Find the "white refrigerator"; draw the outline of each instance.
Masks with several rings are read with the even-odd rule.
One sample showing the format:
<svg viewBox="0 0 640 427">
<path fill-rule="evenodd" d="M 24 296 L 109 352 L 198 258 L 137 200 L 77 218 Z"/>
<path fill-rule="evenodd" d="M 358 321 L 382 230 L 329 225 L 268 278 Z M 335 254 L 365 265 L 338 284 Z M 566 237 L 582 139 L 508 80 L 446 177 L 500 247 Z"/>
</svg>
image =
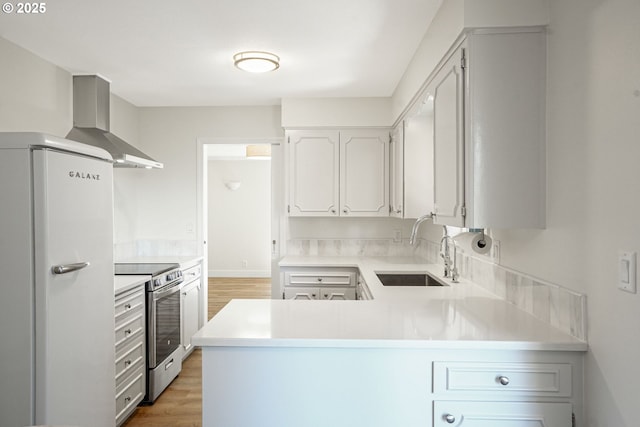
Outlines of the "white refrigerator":
<svg viewBox="0 0 640 427">
<path fill-rule="evenodd" d="M 101 149 L 39 133 L 0 133 L 0 382 L 0 426 L 9 427 L 42 424 L 87 427 L 113 427 L 115 423 L 114 304 L 113 271 L 113 171 L 110 154 Z"/>
</svg>

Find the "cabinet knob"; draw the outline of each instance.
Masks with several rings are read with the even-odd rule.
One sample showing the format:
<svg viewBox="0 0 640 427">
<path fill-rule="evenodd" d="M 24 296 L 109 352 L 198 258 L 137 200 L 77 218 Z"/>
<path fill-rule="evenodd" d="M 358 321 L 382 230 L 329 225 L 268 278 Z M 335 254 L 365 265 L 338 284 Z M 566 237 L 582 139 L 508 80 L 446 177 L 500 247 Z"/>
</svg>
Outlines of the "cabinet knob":
<svg viewBox="0 0 640 427">
<path fill-rule="evenodd" d="M 131 304 L 127 304 L 124 306 L 125 310 L 127 310 L 131 309 Z"/>
<path fill-rule="evenodd" d="M 319 277 L 317 279 L 318 282 L 322 282 L 323 280 L 323 278 Z"/>
<path fill-rule="evenodd" d="M 125 360 L 124 365 L 126 366 L 131 365 L 132 361 L 129 359 L 130 360 Z"/>
<path fill-rule="evenodd" d="M 505 376 L 499 376 L 497 379 L 497 380 L 501 385 L 505 386 L 509 384 L 510 382 L 509 378 Z"/>
<path fill-rule="evenodd" d="M 331 209 L 331 213 L 336 214 L 336 209 Z"/>
<path fill-rule="evenodd" d="M 132 399 L 130 396 L 126 396 L 128 397 L 125 397 L 124 401 L 125 403 L 129 403 Z"/>
<path fill-rule="evenodd" d="M 446 422 L 450 424 L 453 424 L 456 420 L 455 416 L 451 414 L 447 414 L 443 417 Z"/>
<path fill-rule="evenodd" d="M 132 330 L 130 329 L 128 329 L 124 331 L 125 335 L 128 335 L 132 333 Z"/>
<path fill-rule="evenodd" d="M 349 211 L 345 208 L 344 210 L 343 208 L 343 213 L 347 214 L 348 212 Z"/>
</svg>

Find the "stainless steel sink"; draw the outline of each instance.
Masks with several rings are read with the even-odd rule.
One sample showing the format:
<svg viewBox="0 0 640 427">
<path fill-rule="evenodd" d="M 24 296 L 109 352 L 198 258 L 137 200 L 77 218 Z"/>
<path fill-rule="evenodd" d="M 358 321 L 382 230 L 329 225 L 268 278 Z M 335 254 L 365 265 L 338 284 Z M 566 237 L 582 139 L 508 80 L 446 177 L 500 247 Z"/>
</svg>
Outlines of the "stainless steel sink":
<svg viewBox="0 0 640 427">
<path fill-rule="evenodd" d="M 384 286 L 445 286 L 447 285 L 430 275 L 425 273 L 377 273 L 376 275 Z"/>
</svg>

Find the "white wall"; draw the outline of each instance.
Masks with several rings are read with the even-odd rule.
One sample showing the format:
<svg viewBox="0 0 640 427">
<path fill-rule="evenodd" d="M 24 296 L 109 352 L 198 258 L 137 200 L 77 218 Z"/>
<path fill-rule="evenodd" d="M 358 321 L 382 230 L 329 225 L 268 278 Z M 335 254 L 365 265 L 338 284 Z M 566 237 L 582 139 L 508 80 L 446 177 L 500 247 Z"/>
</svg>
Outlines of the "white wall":
<svg viewBox="0 0 640 427">
<path fill-rule="evenodd" d="M 271 169 L 269 160 L 210 160 L 208 164 L 208 263 L 209 277 L 270 277 L 271 251 Z M 224 184 L 228 181 L 237 181 L 241 183 L 237 190 L 232 191 Z"/>
<path fill-rule="evenodd" d="M 549 2 L 547 138 L 547 228 L 543 230 L 492 230 L 494 237 L 501 241 L 501 264 L 509 268 L 587 294 L 589 349 L 586 362 L 587 425 L 591 427 L 631 427 L 637 425 L 637 384 L 640 379 L 640 344 L 637 329 L 640 324 L 640 295 L 624 293 L 616 289 L 618 249 L 640 251 L 640 203 L 635 188 L 640 179 L 638 136 L 640 132 L 640 52 L 640 3 L 636 0 L 559 0 Z M 435 49 L 436 41 L 454 33 L 443 24 L 459 22 L 449 16 L 449 20 L 441 20 L 429 31 L 419 52 L 426 58 L 429 53 L 439 54 L 443 48 Z M 411 81 L 399 85 L 394 102 L 394 108 L 401 108 Z M 427 225 L 423 235 L 436 242 L 441 234 L 441 228 Z M 414 68 L 406 73 L 407 77 L 419 75 Z M 490 7 L 482 13 L 489 16 L 492 11 Z"/>
<path fill-rule="evenodd" d="M 288 98 L 282 99 L 282 127 L 287 128 L 310 127 L 371 127 L 388 126 L 392 125 L 390 98 L 373 98 Z"/>
<path fill-rule="evenodd" d="M 42 59 L 14 44 L 0 37 L 0 131 L 30 131 L 41 132 L 63 137 L 68 133 L 72 125 L 72 82 L 70 73 Z"/>
<path fill-rule="evenodd" d="M 192 107 L 140 108 L 140 148 L 149 155 L 164 164 L 164 169 L 154 170 L 141 170 L 135 189 L 129 190 L 140 197 L 137 208 L 137 217 L 134 240 L 155 240 L 172 241 L 176 248 L 185 254 L 192 255 L 200 254 L 201 244 L 196 241 L 197 202 L 196 192 L 197 166 L 197 138 L 275 138 L 284 136 L 280 123 L 280 108 L 276 106 L 258 106 L 256 107 Z"/>
</svg>

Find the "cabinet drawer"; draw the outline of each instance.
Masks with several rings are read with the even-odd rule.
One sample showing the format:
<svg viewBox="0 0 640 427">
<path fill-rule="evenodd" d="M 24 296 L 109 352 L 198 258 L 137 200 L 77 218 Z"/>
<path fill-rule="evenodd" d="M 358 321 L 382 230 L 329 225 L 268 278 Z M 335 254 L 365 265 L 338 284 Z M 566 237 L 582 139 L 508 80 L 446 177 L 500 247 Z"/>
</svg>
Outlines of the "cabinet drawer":
<svg viewBox="0 0 640 427">
<path fill-rule="evenodd" d="M 484 402 L 460 401 L 435 401 L 433 413 L 433 427 L 447 427 L 451 426 L 464 427 L 474 427 L 487 426 L 496 427 L 500 426 L 507 427 L 567 427 L 572 425 L 572 405 L 568 403 L 522 402 L 502 402 L 488 401 Z"/>
<path fill-rule="evenodd" d="M 117 326 L 116 325 L 115 334 L 116 352 L 120 351 L 121 348 L 127 344 L 124 344 L 133 341 L 135 337 L 144 332 L 145 324 L 144 313 L 139 313 L 130 319 L 126 319 L 126 321 Z"/>
<path fill-rule="evenodd" d="M 141 367 L 145 368 L 145 349 L 144 336 L 140 335 L 138 340 L 133 342 L 124 348 L 121 355 L 117 354 L 115 362 L 116 368 L 116 385 L 119 385 L 124 378 L 132 372 Z"/>
<path fill-rule="evenodd" d="M 119 425 L 130 412 L 141 400 L 144 396 L 145 392 L 145 379 L 144 372 L 140 372 L 136 375 L 133 375 L 124 382 L 121 388 L 116 391 L 116 424 Z"/>
<path fill-rule="evenodd" d="M 184 284 L 188 284 L 190 282 L 194 280 L 200 279 L 201 275 L 201 265 L 199 264 L 197 265 L 189 268 L 185 270 L 183 270 L 183 274 Z"/>
<path fill-rule="evenodd" d="M 492 393 L 507 393 L 517 395 L 566 397 L 571 396 L 572 388 L 572 373 L 570 364 L 520 363 L 484 363 L 462 362 L 434 362 L 433 388 L 435 393 L 454 393 L 458 394 L 487 392 Z"/>
<path fill-rule="evenodd" d="M 318 286 L 353 286 L 355 283 L 355 272 L 285 272 L 285 284 L 295 286 L 313 285 Z"/>
<path fill-rule="evenodd" d="M 144 311 L 145 297 L 145 293 L 144 286 L 132 292 L 117 296 L 115 300 L 115 314 L 116 324 L 129 315 L 138 311 Z"/>
</svg>

